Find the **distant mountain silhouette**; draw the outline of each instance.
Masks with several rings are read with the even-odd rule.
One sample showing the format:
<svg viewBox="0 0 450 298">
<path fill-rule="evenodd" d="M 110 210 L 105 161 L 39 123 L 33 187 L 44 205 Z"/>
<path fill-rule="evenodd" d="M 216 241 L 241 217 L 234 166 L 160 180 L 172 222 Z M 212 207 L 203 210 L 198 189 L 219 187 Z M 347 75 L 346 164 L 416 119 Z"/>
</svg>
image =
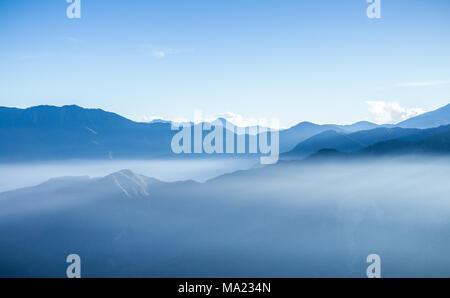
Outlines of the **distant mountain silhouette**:
<svg viewBox="0 0 450 298">
<path fill-rule="evenodd" d="M 448 105 L 433 111 L 411 118 L 397 124 L 397 126 L 404 128 L 420 128 L 424 129 L 429 128 L 441 126 L 450 124 L 450 103 Z"/>
<path fill-rule="evenodd" d="M 357 122 L 351 125 L 340 125 L 339 127 L 345 130 L 345 131 L 352 132 L 367 130 L 374 129 L 378 127 L 380 127 L 380 125 L 367 121 L 359 121 L 361 122 Z"/>
<path fill-rule="evenodd" d="M 280 139 L 282 144 L 280 152 L 284 152 L 295 151 L 297 154 L 304 149 L 304 156 L 326 147 L 319 144 L 326 140 L 327 136 L 330 137 L 329 143 L 333 146 L 329 147 L 345 151 L 355 151 L 380 141 L 401 137 L 402 133 L 408 134 L 413 132 L 395 130 L 395 127 L 406 128 L 426 129 L 449 125 L 450 123 L 450 104 L 439 109 L 409 119 L 395 125 L 378 125 L 367 121 L 363 121 L 350 125 L 318 125 L 308 122 L 304 122 L 285 131 L 280 131 Z M 365 132 L 360 135 L 348 134 L 363 131 L 367 131 L 371 129 L 374 135 L 365 134 Z M 333 131 L 336 133 L 327 132 L 327 135 L 318 135 L 327 131 Z M 299 144 L 305 140 L 309 141 L 300 146 Z M 310 138 L 317 135 L 317 139 L 308 140 Z M 291 144 L 296 141 L 297 139 L 297 144 Z"/>
<path fill-rule="evenodd" d="M 328 131 L 321 133 L 306 140 L 297 145 L 292 151 L 282 155 L 282 158 L 303 158 L 322 149 L 334 149 L 343 152 L 355 152 L 363 150 L 365 148 L 378 143 L 390 140 L 411 141 L 411 142 L 423 140 L 429 137 L 450 131 L 450 125 L 429 129 L 424 130 L 420 129 L 405 129 L 396 127 L 392 128 L 387 128 L 383 127 L 370 130 L 356 132 L 349 134 L 340 133 L 333 131 Z"/>
<path fill-rule="evenodd" d="M 0 160 L 6 162 L 36 160 L 71 159 L 114 159 L 137 158 L 157 158 L 174 156 L 170 146 L 172 138 L 178 131 L 171 130 L 172 122 L 159 120 L 148 123 L 135 122 L 114 113 L 107 112 L 100 109 L 87 109 L 74 105 L 61 107 L 49 106 L 39 106 L 23 109 L 0 107 L 0 138 L 2 142 L 0 149 Z M 280 131 L 280 148 L 281 152 L 291 149 L 299 142 L 314 135 L 331 129 L 342 132 L 367 127 L 371 123 L 359 123 L 352 126 L 345 126 L 348 130 L 342 128 L 336 125 L 318 125 L 307 122 L 303 122 L 293 127 Z M 246 144 L 248 144 L 249 135 L 252 130 L 248 127 L 242 129 L 246 135 Z M 226 120 L 222 119 L 221 126 L 226 126 Z M 226 140 L 224 136 L 224 144 Z"/>
<path fill-rule="evenodd" d="M 320 150 L 326 148 L 349 152 L 358 150 L 365 147 L 362 143 L 357 140 L 352 138 L 350 134 L 341 133 L 331 130 L 329 130 L 316 135 L 304 141 L 299 144 L 291 151 L 282 156 L 289 157 L 304 157 Z"/>
<path fill-rule="evenodd" d="M 172 130 L 172 122 L 164 121 L 153 121 L 149 123 L 134 122 L 119 115 L 98 109 L 85 109 L 74 105 L 61 107 L 47 106 L 39 106 L 26 109 L 6 108 L 0 108 L 0 138 L 2 142 L 0 149 L 0 160 L 5 161 L 51 160 L 56 159 L 113 159 L 174 157 L 171 147 L 172 138 L 180 130 Z M 204 139 L 208 132 L 204 132 L 202 138 Z M 226 144 L 225 131 L 224 133 L 224 144 Z M 245 142 L 248 144 L 248 134 Z M 193 140 L 193 132 L 190 136 Z M 193 153 L 193 141 L 191 145 Z"/>
<path fill-rule="evenodd" d="M 311 154 L 301 161 L 327 161 L 331 159 L 335 160 L 368 158 L 379 157 L 405 155 L 411 155 L 411 154 L 428 156 L 435 155 L 450 155 L 450 126 L 444 126 L 437 129 L 429 129 L 406 137 L 379 142 L 355 152 L 343 152 L 335 149 L 323 148 Z"/>
<path fill-rule="evenodd" d="M 350 125 L 342 125 L 328 124 L 320 125 L 309 122 L 302 122 L 288 129 L 280 131 L 280 152 L 288 152 L 295 148 L 299 143 L 312 137 L 328 131 L 332 131 L 342 135 L 354 132 L 367 130 L 377 128 L 382 126 L 366 121 L 361 121 Z"/>
<path fill-rule="evenodd" d="M 423 140 L 417 141 L 411 141 L 411 139 L 399 139 L 382 142 L 376 144 L 368 147 L 363 150 L 363 153 L 378 156 L 382 155 L 405 154 L 450 154 L 450 130 L 445 132 L 429 137 Z"/>
<path fill-rule="evenodd" d="M 114 113 L 107 112 L 100 109 L 87 109 L 74 105 L 61 107 L 49 106 L 40 106 L 24 109 L 0 107 L 0 139 L 2 143 L 0 147 L 0 161 L 5 162 L 40 160 L 79 159 L 119 159 L 142 158 L 161 158 L 174 157 L 170 144 L 173 136 L 179 132 L 171 129 L 172 122 L 159 120 L 148 123 L 135 122 Z M 291 151 L 289 155 L 304 156 L 325 148 L 335 149 L 346 152 L 356 151 L 379 142 L 415 134 L 415 130 L 403 130 L 364 121 L 349 125 L 338 125 L 330 124 L 320 125 L 309 122 L 302 122 L 288 129 L 279 131 L 281 153 Z M 449 122 L 450 105 L 440 109 L 408 120 L 399 124 L 404 127 L 421 126 L 431 126 Z M 246 135 L 246 152 L 248 152 L 249 135 L 251 131 L 248 127 L 243 129 Z M 222 119 L 222 125 L 226 127 L 226 120 Z M 209 156 L 205 154 L 196 156 Z M 224 135 L 224 144 L 226 140 Z"/>
<path fill-rule="evenodd" d="M 345 132 L 345 130 L 336 125 L 319 125 L 309 122 L 302 122 L 288 129 L 280 131 L 280 152 L 284 152 L 289 151 L 293 148 L 300 142 L 325 131 L 332 130 L 341 132 Z"/>
<path fill-rule="evenodd" d="M 169 123 L 155 123 L 151 124 L 134 122 L 116 114 L 97 109 L 86 109 L 76 106 L 55 107 L 51 106 L 40 106 L 27 109 L 0 108 L 0 138 L 4 146 L 0 146 L 0 158 L 4 160 L 62 159 L 67 158 L 129 158 L 146 156 L 148 157 L 170 154 L 170 142 L 173 132 Z"/>
</svg>

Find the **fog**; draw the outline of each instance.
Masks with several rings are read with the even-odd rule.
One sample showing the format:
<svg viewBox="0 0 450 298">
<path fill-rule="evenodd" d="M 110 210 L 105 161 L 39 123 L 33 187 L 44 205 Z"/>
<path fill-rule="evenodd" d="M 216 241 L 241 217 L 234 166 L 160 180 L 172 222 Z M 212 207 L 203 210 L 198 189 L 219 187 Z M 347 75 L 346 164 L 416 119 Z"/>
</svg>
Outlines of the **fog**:
<svg viewBox="0 0 450 298">
<path fill-rule="evenodd" d="M 12 190 L 24 187 L 33 186 L 46 181 L 52 178 L 68 176 L 80 176 L 101 177 L 124 169 L 128 169 L 146 176 L 165 181 L 195 180 L 201 182 L 223 174 L 235 171 L 248 169 L 256 165 L 259 161 L 255 159 L 233 159 L 172 159 L 150 160 L 87 160 L 61 161 L 38 163 L 40 162 L 19 164 L 0 164 L 0 192 Z"/>
<path fill-rule="evenodd" d="M 30 190 L 0 195 L 0 234 L 2 238 L 0 244 L 0 276 L 48 276 L 65 277 L 65 256 L 76 252 L 82 257 L 83 277 L 366 277 L 366 259 L 369 254 L 378 254 L 382 259 L 382 277 L 450 277 L 450 182 L 449 158 L 410 158 L 378 159 L 342 162 L 327 161 L 284 163 L 225 176 L 200 184 L 171 184 L 167 186 L 149 187 L 149 196 L 132 199 L 124 196 L 111 180 L 77 181 L 63 187 L 57 183 Z M 46 210 L 30 209 L 21 213 L 19 208 L 30 204 L 44 204 Z M 56 201 L 59 209 L 50 208 Z M 15 208 L 15 214 L 6 212 Z"/>
</svg>

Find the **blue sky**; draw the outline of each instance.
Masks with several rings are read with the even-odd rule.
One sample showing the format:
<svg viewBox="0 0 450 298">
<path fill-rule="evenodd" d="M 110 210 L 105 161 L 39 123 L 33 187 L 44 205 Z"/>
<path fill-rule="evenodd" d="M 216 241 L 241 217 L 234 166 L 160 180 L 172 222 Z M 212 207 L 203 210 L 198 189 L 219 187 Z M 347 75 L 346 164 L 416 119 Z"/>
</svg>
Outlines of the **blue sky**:
<svg viewBox="0 0 450 298">
<path fill-rule="evenodd" d="M 375 111 L 388 112 L 396 102 L 405 115 L 414 110 L 427 111 L 450 103 L 450 2 L 446 0 L 381 0 L 382 19 L 369 19 L 366 14 L 366 0 L 271 0 L 192 0 L 136 0 L 130 1 L 108 0 L 81 0 L 82 19 L 67 19 L 66 14 L 67 1 L 0 0 L 0 105 L 22 107 L 44 104 L 60 105 L 69 104 L 103 108 L 136 120 L 157 116 L 169 119 L 191 119 L 195 110 L 202 110 L 204 115 L 216 116 L 230 111 L 246 118 L 279 118 L 283 127 L 305 120 L 320 123 L 349 123 L 361 120 L 389 121 Z M 386 102 L 385 106 L 370 106 L 366 102 Z"/>
</svg>

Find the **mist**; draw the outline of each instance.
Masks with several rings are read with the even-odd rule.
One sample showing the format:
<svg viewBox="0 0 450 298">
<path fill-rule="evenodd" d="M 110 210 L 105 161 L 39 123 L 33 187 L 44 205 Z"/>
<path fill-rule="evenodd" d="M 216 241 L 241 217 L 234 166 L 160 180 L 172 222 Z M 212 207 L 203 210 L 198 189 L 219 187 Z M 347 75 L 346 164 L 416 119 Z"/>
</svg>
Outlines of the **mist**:
<svg viewBox="0 0 450 298">
<path fill-rule="evenodd" d="M 83 260 L 83 277 L 365 277 L 367 265 L 366 259 L 369 254 L 378 254 L 382 259 L 382 277 L 450 277 L 450 259 L 447 252 L 450 247 L 450 175 L 448 158 L 430 158 L 409 157 L 339 161 L 291 162 L 225 175 L 202 183 L 149 186 L 149 196 L 132 198 L 125 197 L 110 179 L 67 182 L 62 186 L 55 182 L 38 188 L 0 195 L 0 233 L 2 237 L 0 244 L 0 276 L 16 276 L 63 277 L 65 273 L 65 256 L 77 252 Z M 46 208 L 21 211 L 20 206 L 43 203 Z"/>
<path fill-rule="evenodd" d="M 80 176 L 101 177 L 125 169 L 129 169 L 137 173 L 160 180 L 169 182 L 174 181 L 192 180 L 203 182 L 214 177 L 239 170 L 245 170 L 251 168 L 260 162 L 255 159 L 223 159 L 164 159 L 142 160 L 81 160 L 25 163 L 15 164 L 0 164 L 0 192 L 37 185 L 52 178 L 70 176 Z"/>
</svg>

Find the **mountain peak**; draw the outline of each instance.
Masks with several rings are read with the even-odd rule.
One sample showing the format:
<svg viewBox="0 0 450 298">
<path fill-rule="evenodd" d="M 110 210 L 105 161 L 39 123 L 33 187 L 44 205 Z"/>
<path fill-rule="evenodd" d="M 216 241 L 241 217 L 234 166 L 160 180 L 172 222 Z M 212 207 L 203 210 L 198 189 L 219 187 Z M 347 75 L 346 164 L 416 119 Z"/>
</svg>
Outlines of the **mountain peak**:
<svg viewBox="0 0 450 298">
<path fill-rule="evenodd" d="M 319 125 L 316 124 L 308 121 L 305 121 L 301 122 L 297 124 L 290 128 L 300 128 L 311 127 L 315 127 Z"/>
<path fill-rule="evenodd" d="M 146 177 L 142 175 L 137 174 L 130 170 L 125 169 L 118 172 L 108 175 L 104 179 L 108 181 L 112 181 L 123 193 L 126 197 L 130 198 L 137 197 L 146 197 L 150 195 L 150 189 L 152 185 L 163 183 L 155 179 Z"/>
</svg>

